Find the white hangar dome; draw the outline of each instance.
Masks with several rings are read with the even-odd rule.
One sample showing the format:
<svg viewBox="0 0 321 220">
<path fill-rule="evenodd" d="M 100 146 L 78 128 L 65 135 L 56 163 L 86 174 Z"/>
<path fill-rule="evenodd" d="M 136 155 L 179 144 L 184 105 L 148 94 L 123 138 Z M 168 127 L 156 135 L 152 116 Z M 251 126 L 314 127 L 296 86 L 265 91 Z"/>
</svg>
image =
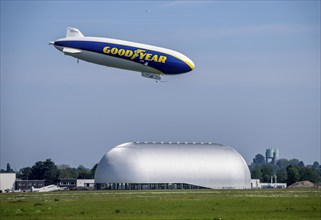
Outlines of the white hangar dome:
<svg viewBox="0 0 321 220">
<path fill-rule="evenodd" d="M 250 188 L 250 184 L 251 178 L 249 169 L 243 157 L 233 148 L 218 144 L 212 143 L 189 143 L 137 142 L 132 143 L 125 143 L 113 148 L 104 155 L 100 161 L 96 170 L 95 177 L 96 189 L 187 189 L 210 188 L 215 189 L 232 188 L 239 189 Z"/>
</svg>

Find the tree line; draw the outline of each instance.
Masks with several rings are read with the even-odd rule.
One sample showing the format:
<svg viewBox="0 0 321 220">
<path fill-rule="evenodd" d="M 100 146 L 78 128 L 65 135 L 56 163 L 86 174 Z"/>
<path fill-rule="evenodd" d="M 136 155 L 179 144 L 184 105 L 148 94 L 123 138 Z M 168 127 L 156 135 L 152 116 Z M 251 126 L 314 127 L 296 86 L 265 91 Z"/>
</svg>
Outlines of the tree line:
<svg viewBox="0 0 321 220">
<path fill-rule="evenodd" d="M 249 167 L 252 179 L 260 179 L 261 182 L 271 182 L 271 176 L 277 176 L 277 182 L 284 183 L 290 185 L 296 182 L 307 180 L 313 183 L 321 183 L 321 167 L 318 162 L 314 162 L 313 165 L 307 165 L 297 159 L 293 159 L 289 160 L 285 159 L 278 159 L 274 165 L 272 162 L 266 162 L 265 157 L 258 153 Z M 57 166 L 51 159 L 47 159 L 44 161 L 38 161 L 33 166 L 21 168 L 19 171 L 15 171 L 11 168 L 8 162 L 6 170 L 1 169 L 1 172 L 11 173 L 15 172 L 17 177 L 18 178 L 24 180 L 45 180 L 45 185 L 56 184 L 61 179 L 67 178 L 78 179 L 94 179 L 96 169 L 98 164 L 95 164 L 90 170 L 81 165 L 76 168 L 73 168 L 68 165 L 61 165 Z"/>
<path fill-rule="evenodd" d="M 289 185 L 299 181 L 309 181 L 313 183 L 321 183 L 321 168 L 320 164 L 316 161 L 311 165 L 305 165 L 303 161 L 299 161 L 298 159 L 293 159 L 289 160 L 285 159 L 280 159 L 276 161 L 275 165 L 271 162 L 266 162 L 265 158 L 262 154 L 257 154 L 253 160 L 252 164 L 249 166 L 251 174 L 251 179 L 260 179 L 261 182 L 271 182 L 271 176 L 277 175 L 277 182 L 283 183 L 287 183 Z"/>
<path fill-rule="evenodd" d="M 96 169 L 98 164 L 96 164 L 90 169 L 86 168 L 81 165 L 76 168 L 73 168 L 67 165 L 61 165 L 57 166 L 51 159 L 47 159 L 44 161 L 40 161 L 36 162 L 33 166 L 21 168 L 18 172 L 15 172 L 17 178 L 24 180 L 45 180 L 45 185 L 56 184 L 59 180 L 64 178 L 81 179 L 93 179 L 95 174 Z M 10 165 L 8 162 L 6 170 L 1 169 L 1 172 L 11 173 L 14 172 L 10 167 Z"/>
</svg>

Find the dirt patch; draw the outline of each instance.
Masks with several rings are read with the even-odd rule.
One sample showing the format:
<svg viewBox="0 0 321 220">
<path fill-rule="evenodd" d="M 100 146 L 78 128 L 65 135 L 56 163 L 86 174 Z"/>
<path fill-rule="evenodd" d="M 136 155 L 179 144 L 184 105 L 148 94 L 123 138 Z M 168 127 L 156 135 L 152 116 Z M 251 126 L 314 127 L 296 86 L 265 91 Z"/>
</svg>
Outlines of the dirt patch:
<svg viewBox="0 0 321 220">
<path fill-rule="evenodd" d="M 308 181 L 302 181 L 294 183 L 287 188 L 313 188 L 314 186 L 314 184 L 312 182 Z"/>
</svg>

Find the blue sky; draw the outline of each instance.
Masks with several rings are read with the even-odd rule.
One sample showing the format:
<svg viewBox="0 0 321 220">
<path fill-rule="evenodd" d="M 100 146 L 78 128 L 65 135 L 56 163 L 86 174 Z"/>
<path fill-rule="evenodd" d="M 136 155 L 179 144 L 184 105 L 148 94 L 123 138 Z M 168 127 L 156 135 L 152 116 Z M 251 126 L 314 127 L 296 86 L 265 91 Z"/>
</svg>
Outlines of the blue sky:
<svg viewBox="0 0 321 220">
<path fill-rule="evenodd" d="M 263 154 L 268 147 L 279 148 L 281 158 L 297 158 L 309 164 L 320 160 L 320 1 L 201 1 L 110 2 L 94 1 L 43 2 L 37 1 L 1 1 L 1 168 L 5 168 L 7 161 L 15 169 L 33 165 L 37 161 L 51 158 L 56 164 L 83 165 L 90 168 L 111 148 L 122 143 L 132 141 L 192 141 L 215 142 L 231 146 L 240 152 L 249 164 L 257 153 Z M 192 72 L 179 76 L 165 77 L 166 83 L 158 83 L 141 77 L 139 73 L 105 67 L 84 62 L 77 63 L 75 59 L 64 55 L 48 44 L 48 42 L 64 37 L 67 27 L 77 27 L 86 36 L 108 37 L 160 46 L 179 51 L 192 59 L 197 67 Z"/>
</svg>

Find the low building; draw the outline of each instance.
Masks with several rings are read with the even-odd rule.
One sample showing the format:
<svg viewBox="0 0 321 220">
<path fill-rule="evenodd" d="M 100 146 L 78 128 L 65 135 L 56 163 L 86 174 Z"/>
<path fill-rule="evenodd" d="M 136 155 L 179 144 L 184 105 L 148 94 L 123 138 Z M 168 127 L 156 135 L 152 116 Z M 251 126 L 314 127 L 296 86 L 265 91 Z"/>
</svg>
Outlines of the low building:
<svg viewBox="0 0 321 220">
<path fill-rule="evenodd" d="M 45 180 L 25 180 L 17 179 L 15 182 L 15 190 L 20 191 L 26 192 L 31 191 L 32 186 L 33 187 L 36 188 L 40 188 L 45 186 Z"/>
<path fill-rule="evenodd" d="M 0 173 L 0 191 L 2 192 L 6 192 L 13 191 L 15 189 L 16 173 Z"/>
<path fill-rule="evenodd" d="M 94 179 L 83 179 L 67 178 L 63 178 L 65 179 L 60 179 L 58 185 L 60 187 L 65 187 L 71 190 L 77 190 L 90 189 L 94 189 Z"/>
<path fill-rule="evenodd" d="M 260 188 L 260 179 L 251 179 L 251 187 L 252 189 L 256 189 Z"/>
<path fill-rule="evenodd" d="M 86 188 L 89 189 L 93 189 L 94 187 L 94 179 L 77 179 L 77 188 L 80 187 Z"/>
<path fill-rule="evenodd" d="M 287 188 L 287 184 L 285 183 L 262 183 L 261 184 L 260 179 L 251 179 L 251 188 L 254 189 L 259 189 L 276 188 L 283 188 L 281 189 Z"/>
<path fill-rule="evenodd" d="M 65 187 L 69 189 L 72 189 L 76 187 L 77 185 L 77 179 L 73 178 L 62 178 L 64 179 L 59 179 L 58 186 L 61 187 Z"/>
<path fill-rule="evenodd" d="M 260 188 L 277 188 L 282 189 L 287 188 L 287 183 L 261 183 L 260 186 Z"/>
</svg>

